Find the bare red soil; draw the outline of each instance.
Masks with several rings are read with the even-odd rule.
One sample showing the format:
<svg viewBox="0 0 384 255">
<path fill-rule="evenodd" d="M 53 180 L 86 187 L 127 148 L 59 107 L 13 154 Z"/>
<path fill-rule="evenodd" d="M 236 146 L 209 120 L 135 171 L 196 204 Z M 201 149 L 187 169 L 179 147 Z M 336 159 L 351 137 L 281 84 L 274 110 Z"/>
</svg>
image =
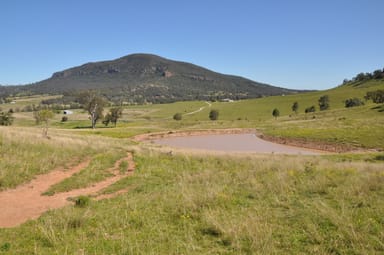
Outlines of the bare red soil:
<svg viewBox="0 0 384 255">
<path fill-rule="evenodd" d="M 122 178 L 131 174 L 135 168 L 132 154 L 128 153 L 127 157 L 123 158 L 116 162 L 114 167 L 108 170 L 113 174 L 113 176 L 93 185 L 88 187 L 55 194 L 51 196 L 41 195 L 53 185 L 60 182 L 85 168 L 91 160 L 87 159 L 69 170 L 55 170 L 47 174 L 40 175 L 30 182 L 19 186 L 14 189 L 7 190 L 0 193 L 0 203 L 2 207 L 0 211 L 0 227 L 13 227 L 22 224 L 28 220 L 37 218 L 46 211 L 62 207 L 72 203 L 68 198 L 76 197 L 80 195 L 88 195 L 93 196 L 97 199 L 109 198 L 127 191 L 125 190 L 106 195 L 100 195 L 97 193 Z M 127 173 L 120 173 L 118 167 L 123 160 L 127 161 L 129 165 Z"/>
</svg>

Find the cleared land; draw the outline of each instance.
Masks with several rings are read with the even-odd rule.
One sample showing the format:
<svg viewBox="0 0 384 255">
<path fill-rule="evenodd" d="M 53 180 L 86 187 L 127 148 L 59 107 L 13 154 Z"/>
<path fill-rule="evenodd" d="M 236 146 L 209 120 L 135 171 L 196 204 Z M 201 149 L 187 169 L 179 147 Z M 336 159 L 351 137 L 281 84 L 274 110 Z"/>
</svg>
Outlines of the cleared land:
<svg viewBox="0 0 384 255">
<path fill-rule="evenodd" d="M 115 178 L 101 189 L 80 194 L 95 194 L 103 200 L 92 199 L 83 207 L 77 207 L 63 199 L 66 204 L 63 208 L 51 209 L 39 217 L 12 228 L 0 228 L 0 254 L 238 254 L 380 254 L 384 252 L 384 166 L 383 105 L 376 105 L 368 101 L 364 106 L 345 109 L 342 100 L 356 96 L 362 98 L 367 91 L 382 88 L 384 84 L 372 82 L 363 87 L 341 87 L 334 90 L 298 95 L 266 98 L 229 103 L 214 102 L 210 108 L 203 102 L 180 102 L 175 104 L 132 106 L 124 108 L 124 113 L 116 128 L 104 127 L 100 124 L 96 130 L 90 130 L 86 113 L 79 109 L 74 111 L 67 122 L 60 122 L 62 114 L 57 114 L 51 123 L 49 133 L 51 139 L 42 139 L 40 129 L 34 125 L 32 113 L 16 113 L 16 121 L 13 127 L 0 127 L 0 189 L 6 193 L 34 182 L 58 169 L 69 171 L 89 159 L 79 172 L 37 193 L 38 197 L 49 198 L 94 187 Z M 319 144 L 323 146 L 342 147 L 344 152 L 322 155 L 235 155 L 230 153 L 223 155 L 190 153 L 182 151 L 171 154 L 155 145 L 131 139 L 137 134 L 150 135 L 157 132 L 171 133 L 224 128 L 248 128 L 260 130 L 265 136 L 277 138 L 282 142 L 297 141 L 304 144 Z M 331 109 L 304 115 L 303 108 L 317 103 L 318 97 L 329 93 Z M 136 167 L 133 175 L 128 175 L 129 160 L 118 161 L 127 156 L 127 151 L 132 152 Z M 195 114 L 183 115 L 181 122 L 169 118 L 177 112 L 190 113 L 200 109 L 206 107 Z M 219 121 L 209 121 L 209 109 L 219 109 Z M 295 100 L 301 106 L 298 114 L 293 113 L 290 107 Z M 0 105 L 4 109 L 29 102 L 18 99 L 11 105 Z M 279 108 L 281 116 L 274 120 L 271 112 L 275 108 Z M 13 197 L 9 203 L 18 205 L 20 197 Z"/>
</svg>

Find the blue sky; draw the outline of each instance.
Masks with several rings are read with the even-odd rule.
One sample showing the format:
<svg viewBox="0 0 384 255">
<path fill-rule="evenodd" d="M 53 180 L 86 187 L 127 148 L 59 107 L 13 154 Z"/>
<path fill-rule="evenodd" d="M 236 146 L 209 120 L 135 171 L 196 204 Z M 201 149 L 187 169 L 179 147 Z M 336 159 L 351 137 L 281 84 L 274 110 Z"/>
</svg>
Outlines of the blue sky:
<svg viewBox="0 0 384 255">
<path fill-rule="evenodd" d="M 39 81 L 50 77 L 52 73 L 89 62 L 113 59 L 135 53 L 147 53 L 156 54 L 166 58 L 193 63 L 221 73 L 232 74 L 278 86 L 300 89 L 324 89 L 334 87 L 340 84 L 344 78 L 351 78 L 360 72 L 370 72 L 384 67 L 384 46 L 383 19 L 384 1 L 380 0 L 206 0 L 183 1 L 169 0 L 158 1 L 152 0 L 129 1 L 119 0 L 67 0 L 63 1 L 45 0 L 1 0 L 0 5 L 0 84 L 24 84 Z"/>
</svg>

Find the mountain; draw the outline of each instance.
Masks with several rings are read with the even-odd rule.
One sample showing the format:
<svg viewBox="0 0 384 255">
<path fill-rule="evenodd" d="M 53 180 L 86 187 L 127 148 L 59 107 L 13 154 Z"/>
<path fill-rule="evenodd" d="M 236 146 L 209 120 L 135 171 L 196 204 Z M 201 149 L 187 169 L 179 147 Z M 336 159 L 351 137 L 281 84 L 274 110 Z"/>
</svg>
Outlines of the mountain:
<svg viewBox="0 0 384 255">
<path fill-rule="evenodd" d="M 36 94 L 62 94 L 91 89 L 98 90 L 112 101 L 159 102 L 168 102 L 184 100 L 229 98 L 234 99 L 254 98 L 273 95 L 294 93 L 299 91 L 286 89 L 256 82 L 251 80 L 236 76 L 217 73 L 193 64 L 166 59 L 155 55 L 145 54 L 134 54 L 110 61 L 95 62 L 86 64 L 55 73 L 48 79 L 30 85 L 20 86 L 16 90 Z"/>
</svg>

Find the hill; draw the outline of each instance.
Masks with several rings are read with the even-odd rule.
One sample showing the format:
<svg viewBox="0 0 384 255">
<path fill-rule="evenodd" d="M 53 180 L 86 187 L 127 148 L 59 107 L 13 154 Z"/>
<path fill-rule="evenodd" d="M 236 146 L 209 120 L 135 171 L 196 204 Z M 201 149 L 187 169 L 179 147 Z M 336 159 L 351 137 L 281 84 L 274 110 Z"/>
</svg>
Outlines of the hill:
<svg viewBox="0 0 384 255">
<path fill-rule="evenodd" d="M 217 73 L 193 64 L 166 59 L 155 55 L 143 54 L 134 54 L 110 61 L 89 63 L 54 73 L 51 78 L 30 85 L 14 87 L 13 90 L 19 93 L 40 94 L 64 94 L 75 91 L 92 89 L 99 90 L 112 101 L 155 102 L 171 102 L 185 100 L 199 100 L 227 98 L 237 99 L 252 98 L 274 95 L 289 94 L 297 91 L 272 86 L 236 76 Z M 8 91 L 13 89 L 2 87 L 2 91 Z"/>
</svg>

